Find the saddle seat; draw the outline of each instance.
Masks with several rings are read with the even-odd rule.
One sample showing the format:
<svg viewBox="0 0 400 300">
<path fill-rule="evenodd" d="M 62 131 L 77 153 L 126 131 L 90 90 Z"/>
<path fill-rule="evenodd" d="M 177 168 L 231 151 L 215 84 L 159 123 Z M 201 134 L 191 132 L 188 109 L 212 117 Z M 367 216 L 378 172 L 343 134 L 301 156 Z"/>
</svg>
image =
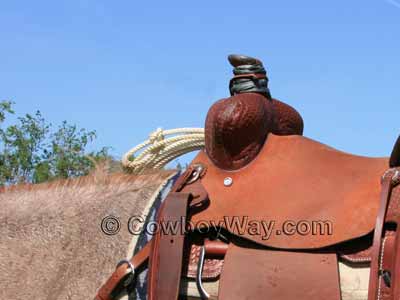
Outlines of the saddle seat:
<svg viewBox="0 0 400 300">
<path fill-rule="evenodd" d="M 388 158 L 371 158 L 353 155 L 340 151 L 305 137 L 296 135 L 286 136 L 279 136 L 269 133 L 263 147 L 254 160 L 240 170 L 228 171 L 216 167 L 202 150 L 193 160 L 192 164 L 202 164 L 207 171 L 200 180 L 208 194 L 207 206 L 191 217 L 192 223 L 204 228 L 205 221 L 213 226 L 217 225 L 236 235 L 269 247 L 284 249 L 316 249 L 330 246 L 366 235 L 374 230 L 379 207 L 380 179 L 388 165 Z M 270 234 L 255 234 L 255 230 L 246 230 L 255 225 L 262 226 L 259 230 L 271 229 Z M 296 224 L 302 226 L 301 230 L 288 232 L 288 224 L 292 230 Z M 193 190 L 193 185 L 187 185 L 183 191 Z M 235 226 L 235 218 L 245 227 Z M 316 226 L 328 226 L 323 230 L 317 230 Z"/>
</svg>

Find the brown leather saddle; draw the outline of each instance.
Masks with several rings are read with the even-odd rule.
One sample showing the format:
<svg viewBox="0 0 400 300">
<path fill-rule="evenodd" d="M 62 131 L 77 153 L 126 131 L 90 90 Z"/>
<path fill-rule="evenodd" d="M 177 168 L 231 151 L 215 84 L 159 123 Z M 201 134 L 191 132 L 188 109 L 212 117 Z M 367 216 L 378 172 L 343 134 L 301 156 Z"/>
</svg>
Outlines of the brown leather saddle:
<svg viewBox="0 0 400 300">
<path fill-rule="evenodd" d="M 160 230 L 149 243 L 128 262 L 120 266 L 98 292 L 96 299 L 101 300 L 113 299 L 130 282 L 133 270 L 148 262 L 148 299 L 185 299 L 181 288 L 188 282 L 194 282 L 200 298 L 243 299 L 341 299 L 339 262 L 356 268 L 366 266 L 370 268 L 368 299 L 400 299 L 400 235 L 396 234 L 400 216 L 400 137 L 390 158 L 370 158 L 348 154 L 302 136 L 303 122 L 300 115 L 291 107 L 270 97 L 265 70 L 259 60 L 241 56 L 231 56 L 230 61 L 235 68 L 230 87 L 232 97 L 218 101 L 210 110 L 206 122 L 206 148 L 197 155 L 186 171 L 178 180 L 159 210 L 157 219 L 162 229 L 167 224 L 183 223 L 185 231 Z M 205 283 L 219 280 L 217 295 L 210 295 Z"/>
</svg>

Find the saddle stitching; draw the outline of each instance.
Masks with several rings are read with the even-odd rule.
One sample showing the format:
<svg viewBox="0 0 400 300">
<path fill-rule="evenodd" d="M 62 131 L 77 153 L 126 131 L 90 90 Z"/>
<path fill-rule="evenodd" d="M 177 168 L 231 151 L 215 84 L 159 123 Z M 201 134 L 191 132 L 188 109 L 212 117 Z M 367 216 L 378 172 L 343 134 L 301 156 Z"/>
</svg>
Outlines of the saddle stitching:
<svg viewBox="0 0 400 300">
<path fill-rule="evenodd" d="M 385 236 L 382 242 L 382 247 L 380 257 L 379 270 L 378 277 L 379 275 L 378 286 L 377 300 L 381 300 L 382 292 L 382 284 L 381 273 L 383 269 L 384 252 L 387 238 L 387 236 Z"/>
</svg>

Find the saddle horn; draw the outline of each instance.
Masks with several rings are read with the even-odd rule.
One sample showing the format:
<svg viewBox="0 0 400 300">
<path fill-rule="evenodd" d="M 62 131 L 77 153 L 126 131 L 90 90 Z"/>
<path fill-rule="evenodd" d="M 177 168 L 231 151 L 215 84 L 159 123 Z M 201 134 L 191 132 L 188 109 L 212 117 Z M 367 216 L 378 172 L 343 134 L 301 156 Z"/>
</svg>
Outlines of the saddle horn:
<svg viewBox="0 0 400 300">
<path fill-rule="evenodd" d="M 233 71 L 234 77 L 230 80 L 229 87 L 230 92 L 231 96 L 242 93 L 251 93 L 249 92 L 259 93 L 265 96 L 270 100 L 271 96 L 268 87 L 268 78 L 266 74 L 266 71 L 262 63 L 259 59 L 243 55 L 232 54 L 228 56 L 228 60 L 233 67 L 234 67 Z"/>
<path fill-rule="evenodd" d="M 396 141 L 391 154 L 389 162 L 390 168 L 399 167 L 400 167 L 400 134 Z"/>
<path fill-rule="evenodd" d="M 271 97 L 268 87 L 268 79 L 262 63 L 259 59 L 242 55 L 229 55 L 228 59 L 233 68 L 233 76 L 229 85 L 231 97 L 219 100 L 211 106 L 208 112 L 205 124 L 205 144 L 206 152 L 211 161 L 219 168 L 227 170 L 236 170 L 246 165 L 255 158 L 263 146 L 269 133 L 280 135 L 303 134 L 303 121 L 299 113 L 290 106 Z"/>
<path fill-rule="evenodd" d="M 259 59 L 243 55 L 233 54 L 232 54 L 228 56 L 228 59 L 232 66 L 237 67 L 243 65 L 262 65 L 262 63 Z"/>
</svg>

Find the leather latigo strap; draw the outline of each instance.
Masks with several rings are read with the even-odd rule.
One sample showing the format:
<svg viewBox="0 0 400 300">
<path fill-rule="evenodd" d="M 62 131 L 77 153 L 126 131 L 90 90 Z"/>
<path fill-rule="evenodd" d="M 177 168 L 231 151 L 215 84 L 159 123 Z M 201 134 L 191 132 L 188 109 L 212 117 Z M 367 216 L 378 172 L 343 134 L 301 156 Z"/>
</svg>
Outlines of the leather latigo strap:
<svg viewBox="0 0 400 300">
<path fill-rule="evenodd" d="M 153 239 L 152 249 L 149 261 L 148 286 L 148 300 L 166 300 L 177 299 L 179 292 L 179 285 L 181 277 L 182 264 L 184 240 L 185 235 L 180 228 L 175 232 L 169 232 L 162 230 L 162 224 L 174 226 L 186 220 L 188 205 L 191 198 L 191 194 L 181 193 L 175 193 L 173 192 L 168 195 L 160 209 L 158 220 L 160 229 Z"/>
<path fill-rule="evenodd" d="M 182 274 L 184 253 L 185 233 L 181 231 L 182 227 L 177 232 L 170 232 L 159 230 L 157 234 L 153 239 L 151 254 L 149 258 L 148 287 L 148 300 L 164 300 L 177 299 L 179 292 L 179 287 Z M 188 212 L 198 209 L 208 197 L 204 187 L 199 183 L 198 179 L 205 175 L 206 170 L 202 164 L 191 165 L 184 174 L 180 177 L 163 203 L 156 218 L 161 230 L 163 223 L 165 226 L 178 224 L 183 225 L 182 222 L 186 222 L 188 216 Z M 210 244 L 209 248 L 212 253 L 217 252 L 220 254 L 222 250 L 214 244 Z"/>
<path fill-rule="evenodd" d="M 130 267 L 128 263 L 120 264 L 107 280 L 99 289 L 94 299 L 97 300 L 112 300 L 118 295 L 122 292 L 125 287 L 123 283 L 127 281 L 129 276 L 131 276 L 133 270 L 130 270 Z M 195 166 L 190 166 L 178 179 L 175 183 L 171 190 L 171 195 L 176 195 L 170 197 L 174 197 L 178 194 L 174 193 L 183 189 L 186 184 L 188 180 L 192 178 L 194 172 L 198 172 L 197 176 L 199 177 L 203 175 L 204 169 L 201 169 Z M 137 268 L 147 261 L 150 255 L 150 252 L 154 249 L 153 244 L 153 239 L 146 244 L 140 251 L 131 258 L 129 262 L 131 263 L 134 268 Z M 183 200 L 182 205 L 187 207 L 187 203 Z M 186 199 L 188 196 L 187 194 L 180 196 Z"/>
<path fill-rule="evenodd" d="M 368 300 L 383 299 L 393 299 L 393 291 L 399 290 L 398 283 L 391 278 L 392 274 L 396 277 L 400 273 L 396 263 L 399 259 L 398 248 L 396 251 L 394 244 L 398 247 L 398 242 L 399 236 L 398 231 L 387 234 L 389 233 L 385 229 L 385 223 L 389 222 L 399 224 L 399 217 L 398 215 L 394 217 L 388 213 L 389 206 L 392 198 L 392 191 L 394 186 L 398 184 L 400 174 L 398 170 L 390 169 L 383 175 L 380 202 L 380 206 L 376 223 L 373 240 L 371 265 L 368 295 Z"/>
<path fill-rule="evenodd" d="M 122 264 L 116 268 L 116 269 L 106 282 L 101 287 L 98 291 L 94 299 L 97 300 L 112 300 L 116 296 L 122 292 L 123 284 L 121 287 L 121 283 L 125 281 L 131 272 L 130 268 L 128 264 Z M 141 266 L 142 264 L 146 262 L 149 256 L 151 247 L 152 241 L 150 241 L 135 255 L 130 259 L 130 263 L 136 268 Z"/>
</svg>

